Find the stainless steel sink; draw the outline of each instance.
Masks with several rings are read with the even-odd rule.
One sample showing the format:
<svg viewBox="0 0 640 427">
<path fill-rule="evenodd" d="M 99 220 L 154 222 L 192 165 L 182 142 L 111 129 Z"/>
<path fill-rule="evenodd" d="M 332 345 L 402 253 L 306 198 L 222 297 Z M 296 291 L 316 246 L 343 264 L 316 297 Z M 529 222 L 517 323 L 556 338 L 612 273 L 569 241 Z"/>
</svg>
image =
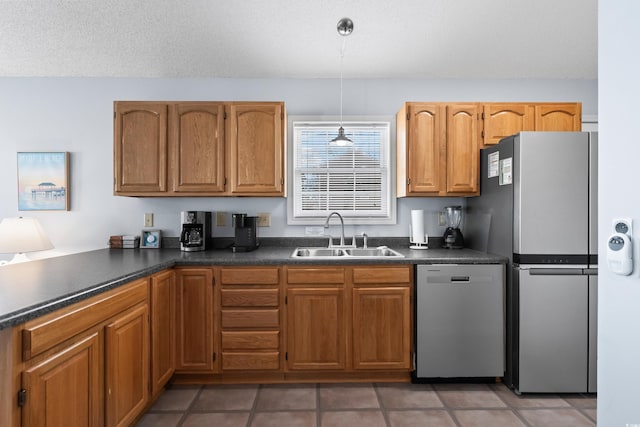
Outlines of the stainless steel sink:
<svg viewBox="0 0 640 427">
<path fill-rule="evenodd" d="M 328 257 L 330 258 L 344 256 L 344 252 L 342 249 L 326 248 L 296 248 L 292 256 L 295 257 L 308 257 L 315 258 Z"/>
<path fill-rule="evenodd" d="M 396 251 L 384 246 L 383 247 L 373 248 L 320 248 L 316 247 L 308 248 L 296 248 L 291 255 L 292 258 L 327 259 L 341 260 L 352 259 L 405 258 L 404 256 Z"/>
</svg>

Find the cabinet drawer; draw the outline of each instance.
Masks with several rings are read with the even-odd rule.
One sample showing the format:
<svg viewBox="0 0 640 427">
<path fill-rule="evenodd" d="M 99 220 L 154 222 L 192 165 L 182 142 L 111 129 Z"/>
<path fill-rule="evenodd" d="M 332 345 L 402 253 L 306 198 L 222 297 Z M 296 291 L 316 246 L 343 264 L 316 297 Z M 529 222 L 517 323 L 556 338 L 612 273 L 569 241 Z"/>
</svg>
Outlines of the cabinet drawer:
<svg viewBox="0 0 640 427">
<path fill-rule="evenodd" d="M 279 289 L 222 289 L 221 294 L 221 306 L 226 307 L 278 307 L 279 303 Z"/>
<path fill-rule="evenodd" d="M 224 285 L 234 285 L 238 284 L 247 285 L 275 285 L 279 283 L 279 270 L 277 267 L 267 268 L 252 268 L 223 268 L 221 271 L 221 283 Z"/>
<path fill-rule="evenodd" d="M 275 328 L 279 327 L 279 309 L 265 310 L 230 310 L 226 309 L 222 311 L 222 328 Z"/>
<path fill-rule="evenodd" d="M 279 370 L 279 365 L 280 353 L 276 351 L 274 352 L 244 352 L 240 353 L 224 352 L 222 354 L 222 370 Z"/>
<path fill-rule="evenodd" d="M 276 350 L 279 348 L 279 331 L 222 331 L 222 346 L 223 350 L 267 350 L 271 349 Z"/>
<path fill-rule="evenodd" d="M 148 290 L 148 280 L 145 278 L 85 301 L 81 302 L 26 323 L 22 331 L 22 341 L 23 359 L 27 360 L 76 335 L 139 303 L 147 300 Z"/>
<path fill-rule="evenodd" d="M 364 267 L 353 267 L 353 284 L 411 284 L 411 266 L 397 266 L 395 267 L 384 267 L 380 268 Z"/>
<path fill-rule="evenodd" d="M 345 268 L 318 267 L 320 268 L 289 268 L 287 271 L 287 280 L 288 284 L 344 284 L 345 280 Z"/>
</svg>

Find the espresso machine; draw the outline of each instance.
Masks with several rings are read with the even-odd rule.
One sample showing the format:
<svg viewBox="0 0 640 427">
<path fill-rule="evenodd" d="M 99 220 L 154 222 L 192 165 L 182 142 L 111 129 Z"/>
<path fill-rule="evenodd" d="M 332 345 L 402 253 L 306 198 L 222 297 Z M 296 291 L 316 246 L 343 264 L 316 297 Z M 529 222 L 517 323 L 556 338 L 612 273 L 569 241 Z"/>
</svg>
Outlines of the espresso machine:
<svg viewBox="0 0 640 427">
<path fill-rule="evenodd" d="M 246 252 L 254 250 L 258 248 L 259 244 L 257 233 L 257 216 L 248 216 L 244 213 L 232 214 L 233 223 L 235 228 L 235 239 L 232 248 L 233 252 Z"/>
<path fill-rule="evenodd" d="M 206 247 L 206 238 L 208 229 L 208 225 L 210 221 L 210 213 L 202 211 L 181 211 L 181 218 L 180 249 L 187 252 L 198 251 L 204 251 Z"/>
<path fill-rule="evenodd" d="M 459 227 L 462 219 L 462 206 L 448 206 L 444 208 L 444 214 L 447 227 L 443 236 L 443 247 L 450 249 L 460 249 L 464 247 L 464 239 Z"/>
</svg>

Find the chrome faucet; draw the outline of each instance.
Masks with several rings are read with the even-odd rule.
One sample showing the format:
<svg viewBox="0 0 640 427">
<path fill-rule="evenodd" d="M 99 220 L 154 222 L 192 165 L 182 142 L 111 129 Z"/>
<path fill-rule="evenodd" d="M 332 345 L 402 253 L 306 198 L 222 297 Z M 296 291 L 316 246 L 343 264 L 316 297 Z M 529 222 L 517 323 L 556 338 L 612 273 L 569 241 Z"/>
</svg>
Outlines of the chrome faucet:
<svg viewBox="0 0 640 427">
<path fill-rule="evenodd" d="M 368 237 L 366 233 L 364 232 L 362 233 L 363 241 L 363 248 L 368 248 Z"/>
<path fill-rule="evenodd" d="M 340 219 L 341 225 L 341 229 L 340 246 L 343 247 L 345 246 L 344 222 L 343 218 L 339 213 L 334 211 L 329 214 L 324 225 L 324 228 L 327 229 L 329 228 L 329 222 L 332 216 L 335 215 Z M 329 238 L 329 247 L 333 247 L 333 239 L 330 235 Z"/>
</svg>

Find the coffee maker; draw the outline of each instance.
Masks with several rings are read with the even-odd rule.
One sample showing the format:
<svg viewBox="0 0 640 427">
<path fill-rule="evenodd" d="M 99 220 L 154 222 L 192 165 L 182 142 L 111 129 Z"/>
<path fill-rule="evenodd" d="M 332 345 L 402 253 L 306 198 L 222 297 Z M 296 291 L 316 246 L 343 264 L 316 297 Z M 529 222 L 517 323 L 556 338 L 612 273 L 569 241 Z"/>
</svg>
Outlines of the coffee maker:
<svg viewBox="0 0 640 427">
<path fill-rule="evenodd" d="M 462 206 L 448 206 L 444 208 L 444 214 L 447 228 L 443 236 L 444 243 L 442 247 L 450 249 L 460 249 L 464 247 L 464 239 L 459 227 L 462 217 Z"/>
<path fill-rule="evenodd" d="M 181 211 L 181 222 L 180 247 L 181 251 L 191 252 L 194 251 L 204 251 L 206 247 L 206 239 L 208 228 L 208 223 L 210 220 L 210 213 L 202 211 Z"/>
<path fill-rule="evenodd" d="M 259 245 L 257 234 L 257 217 L 253 216 L 249 216 L 245 213 L 232 214 L 233 222 L 235 229 L 235 239 L 232 248 L 233 252 L 248 252 L 257 249 Z"/>
</svg>

